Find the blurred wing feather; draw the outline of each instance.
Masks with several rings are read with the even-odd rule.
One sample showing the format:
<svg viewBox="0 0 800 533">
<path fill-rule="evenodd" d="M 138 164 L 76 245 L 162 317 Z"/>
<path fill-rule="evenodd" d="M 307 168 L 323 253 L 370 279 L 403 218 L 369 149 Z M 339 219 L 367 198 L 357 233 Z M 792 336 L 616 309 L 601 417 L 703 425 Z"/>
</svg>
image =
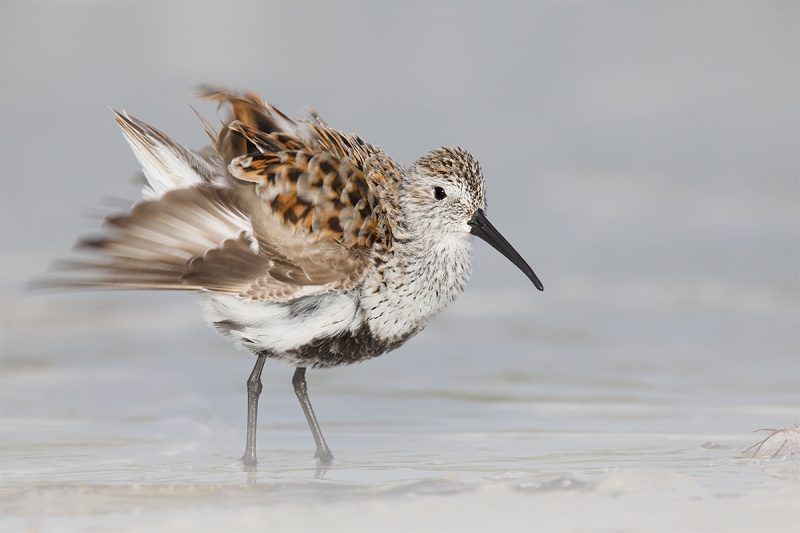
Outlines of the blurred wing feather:
<svg viewBox="0 0 800 533">
<path fill-rule="evenodd" d="M 147 182 L 143 190 L 144 199 L 154 199 L 173 189 L 211 181 L 214 174 L 213 168 L 199 156 L 175 142 L 158 130 L 124 112 L 113 111 L 115 115 L 115 120 L 121 128 L 125 137 L 141 166 Z"/>
<path fill-rule="evenodd" d="M 107 218 L 109 235 L 81 242 L 80 247 L 92 255 L 60 266 L 61 274 L 70 273 L 47 283 L 63 286 L 203 290 L 235 294 L 248 299 L 285 301 L 303 295 L 350 287 L 359 281 L 364 265 L 360 258 L 340 245 L 326 250 L 328 257 L 321 258 L 319 248 L 306 253 L 310 243 L 308 236 L 299 236 L 268 222 L 255 223 L 242 212 L 232 191 L 206 185 L 169 191 L 159 199 L 138 203 L 126 214 Z"/>
</svg>

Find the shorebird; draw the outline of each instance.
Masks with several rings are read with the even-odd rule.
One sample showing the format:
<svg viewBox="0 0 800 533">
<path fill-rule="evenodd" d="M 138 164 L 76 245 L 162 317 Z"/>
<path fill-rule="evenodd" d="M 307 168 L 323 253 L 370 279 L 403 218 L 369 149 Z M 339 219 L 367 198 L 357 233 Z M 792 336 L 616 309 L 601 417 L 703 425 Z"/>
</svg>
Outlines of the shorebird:
<svg viewBox="0 0 800 533">
<path fill-rule="evenodd" d="M 256 355 L 256 363 L 247 381 L 247 434 L 243 465 L 256 466 L 256 424 L 263 366 L 268 358 L 296 367 L 292 382 L 315 440 L 317 461 L 329 465 L 334 457 L 323 436 L 307 394 L 306 369 L 331 367 L 359 362 L 397 348 L 421 330 L 463 291 L 471 275 L 471 235 L 482 238 L 516 265 L 540 291 L 544 288 L 532 269 L 487 219 L 484 178 L 478 162 L 462 148 L 442 148 L 432 151 L 405 169 L 378 147 L 329 127 L 312 109 L 307 118 L 294 121 L 255 95 L 204 87 L 200 97 L 230 106 L 230 116 L 218 131 L 203 119 L 212 146 L 202 156 L 180 145 L 156 129 L 126 113 L 113 112 L 145 175 L 142 199 L 123 214 L 106 217 L 102 237 L 80 239 L 77 250 L 89 253 L 72 261 L 56 283 L 76 287 L 199 290 L 207 296 L 202 308 L 208 323 L 238 347 Z"/>
</svg>

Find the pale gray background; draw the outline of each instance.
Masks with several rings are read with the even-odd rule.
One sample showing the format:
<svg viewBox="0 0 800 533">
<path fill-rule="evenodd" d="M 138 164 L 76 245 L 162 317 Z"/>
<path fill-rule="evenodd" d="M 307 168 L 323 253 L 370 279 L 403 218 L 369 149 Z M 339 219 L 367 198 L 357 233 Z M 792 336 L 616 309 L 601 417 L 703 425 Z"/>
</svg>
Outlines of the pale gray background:
<svg viewBox="0 0 800 533">
<path fill-rule="evenodd" d="M 64 251 L 76 235 L 94 226 L 77 215 L 104 195 L 135 197 L 126 180 L 138 169 L 106 107 L 125 109 L 194 148 L 206 142 L 184 95 L 201 81 L 253 89 L 291 115 L 312 104 L 331 124 L 377 143 L 404 164 L 441 145 L 459 145 L 476 153 L 489 181 L 491 215 L 547 281 L 553 274 L 577 271 L 621 279 L 670 275 L 717 276 L 744 282 L 778 282 L 796 286 L 798 266 L 798 204 L 797 4 L 793 2 L 404 3 L 2 2 L 2 223 L 3 271 L 16 276 L 17 252 L 45 257 Z M 479 251 L 478 283 L 491 283 L 491 272 L 501 270 L 502 286 L 519 283 L 501 257 Z"/>
<path fill-rule="evenodd" d="M 105 486 L 241 487 L 247 476 L 233 466 L 244 445 L 244 383 L 253 362 L 203 326 L 194 298 L 180 294 L 91 293 L 29 294 L 23 285 L 99 223 L 90 215 L 106 196 L 136 199 L 136 164 L 107 107 L 126 110 L 194 149 L 206 142 L 187 93 L 201 81 L 252 89 L 291 116 L 310 104 L 334 127 L 363 136 L 406 164 L 437 146 L 461 145 L 479 158 L 487 179 L 491 219 L 535 269 L 547 288 L 542 295 L 496 251 L 476 242 L 474 281 L 464 296 L 418 337 L 393 354 L 350 368 L 308 373 L 311 397 L 339 464 L 325 478 L 357 492 L 356 500 L 389 489 L 417 495 L 498 486 L 560 488 L 566 480 L 597 495 L 618 469 L 652 470 L 695 484 L 674 494 L 648 476 L 652 508 L 636 526 L 638 503 L 600 499 L 595 514 L 533 494 L 502 516 L 510 520 L 540 506 L 554 522 L 588 516 L 583 529 L 621 528 L 620 517 L 632 516 L 633 529 L 764 528 L 773 520 L 778 529 L 800 516 L 795 493 L 785 496 L 796 468 L 777 473 L 735 457 L 758 438 L 751 430 L 789 426 L 800 419 L 798 275 L 800 267 L 798 2 L 519 2 L 513 3 L 1 2 L 1 165 L 2 421 L 4 512 L 24 525 L 166 528 L 152 506 L 137 499 L 105 501 Z M 291 370 L 272 364 L 265 371 L 259 434 L 259 487 L 279 487 L 289 498 L 314 497 L 312 442 L 289 383 Z M 259 492 L 221 500 L 213 487 L 203 514 L 191 515 L 195 526 L 242 519 L 241 506 L 276 500 Z M 498 524 L 499 512 L 474 505 L 469 525 Z M 405 513 L 405 519 L 427 525 L 440 501 L 426 514 Z M 48 506 L 38 496 L 43 484 L 55 484 Z M 200 103 L 197 109 L 215 121 L 215 106 Z M 128 522 L 131 508 L 154 511 Z M 77 507 L 98 519 L 75 515 Z"/>
</svg>

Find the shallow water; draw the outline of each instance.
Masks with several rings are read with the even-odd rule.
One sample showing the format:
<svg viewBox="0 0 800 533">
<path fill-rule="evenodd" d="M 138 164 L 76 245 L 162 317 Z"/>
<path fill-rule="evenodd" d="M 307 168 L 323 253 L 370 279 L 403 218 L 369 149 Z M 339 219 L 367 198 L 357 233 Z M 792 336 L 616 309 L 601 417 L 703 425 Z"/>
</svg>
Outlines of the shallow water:
<svg viewBox="0 0 800 533">
<path fill-rule="evenodd" d="M 797 311 L 777 301 L 771 310 L 761 309 L 759 329 L 772 337 L 772 349 L 753 362 L 747 332 L 734 328 L 743 311 L 659 302 L 653 309 L 641 303 L 615 317 L 584 294 L 585 320 L 558 327 L 560 309 L 509 293 L 473 290 L 417 338 L 392 354 L 348 368 L 309 372 L 310 395 L 336 460 L 330 469 L 318 469 L 313 460 L 313 441 L 290 385 L 291 369 L 269 364 L 265 370 L 259 425 L 259 469 L 249 473 L 236 464 L 244 444 L 245 383 L 252 361 L 202 325 L 198 307 L 182 295 L 96 293 L 30 297 L 17 302 L 5 329 L 2 384 L 3 514 L 13 529 L 82 528 L 88 516 L 103 517 L 102 527 L 112 529 L 216 529 L 231 519 L 244 529 L 257 528 L 260 519 L 286 519 L 289 508 L 304 518 L 284 524 L 287 529 L 328 527 L 326 513 L 344 513 L 340 530 L 380 527 L 418 512 L 408 527 L 427 530 L 425 516 L 443 516 L 440 501 L 472 510 L 450 516 L 444 529 L 479 530 L 490 527 L 492 512 L 477 513 L 476 508 L 497 497 L 520 518 L 504 522 L 506 529 L 525 529 L 532 508 L 552 505 L 569 514 L 572 505 L 600 506 L 571 527 L 590 527 L 592 518 L 608 526 L 626 526 L 600 510 L 632 498 L 657 508 L 646 511 L 629 501 L 624 514 L 636 530 L 652 515 L 665 519 L 650 529 L 751 530 L 757 523 L 787 526 L 800 516 L 798 457 L 773 461 L 752 459 L 743 451 L 766 436 L 752 430 L 783 427 L 797 419 L 797 387 L 791 325 Z M 705 333 L 706 339 L 676 342 L 674 332 L 684 328 Z M 549 517 L 548 527 L 560 529 L 571 523 Z M 717 520 L 702 527 L 701 514 L 717 513 Z M 629 322 L 617 332 L 605 322 L 619 323 L 626 316 Z M 671 513 L 685 513 L 685 522 L 667 521 Z M 551 502 L 567 493 L 581 502 Z M 648 330 L 635 322 L 661 324 Z M 118 518 L 136 512 L 136 520 Z"/>
<path fill-rule="evenodd" d="M 750 447 L 776 430 L 800 422 L 800 243 L 797 4 L 788 2 L 350 3 L 3 2 L 0 234 L 0 510 L 2 531 L 686 531 L 799 531 L 800 477 L 798 455 L 753 458 Z M 128 179 L 138 168 L 105 106 L 126 109 L 194 149 L 206 139 L 183 94 L 204 80 L 252 88 L 290 114 L 310 103 L 333 125 L 380 145 L 405 165 L 439 145 L 462 145 L 479 157 L 488 181 L 489 217 L 539 274 L 547 290 L 540 294 L 501 255 L 476 242 L 473 280 L 466 293 L 419 335 L 395 352 L 352 367 L 308 372 L 310 397 L 336 460 L 329 469 L 316 469 L 313 440 L 291 386 L 292 369 L 269 363 L 264 370 L 258 432 L 259 469 L 249 473 L 236 464 L 245 446 L 245 381 L 254 362 L 203 325 L 196 295 L 119 292 L 49 294 L 24 290 L 25 284 L 99 223 L 79 216 L 106 194 L 133 200 L 138 192 Z M 215 118 L 214 106 L 199 105 L 202 114 Z"/>
</svg>

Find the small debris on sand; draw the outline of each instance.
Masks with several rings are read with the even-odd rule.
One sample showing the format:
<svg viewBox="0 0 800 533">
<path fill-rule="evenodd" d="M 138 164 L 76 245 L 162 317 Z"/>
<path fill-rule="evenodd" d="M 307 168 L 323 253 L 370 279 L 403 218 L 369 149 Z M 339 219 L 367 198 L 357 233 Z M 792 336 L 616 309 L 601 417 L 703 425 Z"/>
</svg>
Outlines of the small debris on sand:
<svg viewBox="0 0 800 533">
<path fill-rule="evenodd" d="M 796 422 L 793 427 L 781 429 L 761 429 L 755 431 L 771 431 L 772 433 L 763 440 L 744 451 L 745 455 L 754 449 L 750 458 L 755 459 L 784 459 L 796 457 L 800 457 L 800 429 Z"/>
</svg>

